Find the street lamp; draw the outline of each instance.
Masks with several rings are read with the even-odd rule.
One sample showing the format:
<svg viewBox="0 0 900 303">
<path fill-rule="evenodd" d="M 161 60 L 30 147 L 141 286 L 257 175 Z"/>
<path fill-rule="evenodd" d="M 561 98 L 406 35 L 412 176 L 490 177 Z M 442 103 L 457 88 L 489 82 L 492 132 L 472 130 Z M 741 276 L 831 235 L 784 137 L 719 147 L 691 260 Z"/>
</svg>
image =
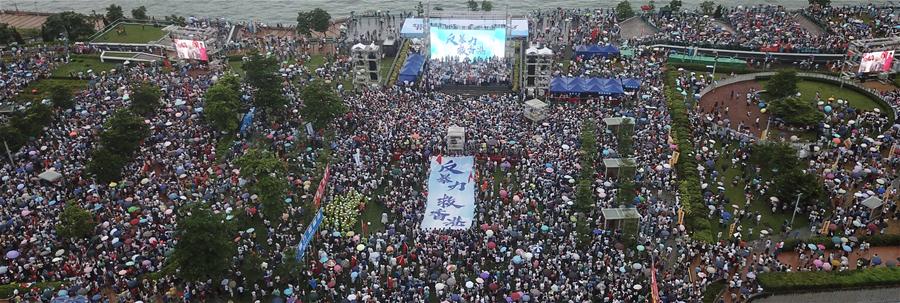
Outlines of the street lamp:
<svg viewBox="0 0 900 303">
<path fill-rule="evenodd" d="M 790 225 L 791 230 L 793 230 L 793 223 L 798 209 L 799 203 L 802 193 L 798 192 L 797 194 L 797 198 L 795 202 L 795 207 L 791 218 Z"/>
</svg>

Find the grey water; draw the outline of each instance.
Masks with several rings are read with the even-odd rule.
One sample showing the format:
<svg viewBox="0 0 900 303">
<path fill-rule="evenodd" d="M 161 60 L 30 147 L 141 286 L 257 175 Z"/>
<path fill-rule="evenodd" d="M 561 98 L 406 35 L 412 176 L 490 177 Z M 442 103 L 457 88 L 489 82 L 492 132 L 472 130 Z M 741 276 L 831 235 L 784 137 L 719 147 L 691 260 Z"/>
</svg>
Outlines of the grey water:
<svg viewBox="0 0 900 303">
<path fill-rule="evenodd" d="M 236 21 L 257 20 L 271 24 L 295 22 L 298 11 L 319 8 L 325 9 L 334 17 L 347 17 L 352 12 L 358 14 L 368 11 L 389 11 L 393 13 L 401 11 L 414 11 L 419 0 L 230 0 L 0 0 L 0 9 L 44 12 L 75 11 L 83 13 L 105 13 L 104 8 L 112 4 L 123 6 L 126 17 L 135 7 L 146 6 L 149 15 L 154 16 L 178 15 L 187 16 L 221 17 Z M 614 6 L 622 0 L 560 0 L 556 1 L 534 0 L 496 0 L 492 2 L 495 12 L 508 10 L 512 14 L 523 14 L 536 9 L 565 8 L 608 8 Z M 808 0 L 716 0 L 715 3 L 725 6 L 768 4 L 782 5 L 790 9 L 798 9 L 808 6 Z M 447 0 L 445 1 L 431 1 L 432 7 L 439 6 L 446 11 L 466 11 L 466 0 Z M 832 5 L 838 6 L 874 3 L 880 5 L 891 1 L 874 1 L 832 0 Z M 683 0 L 683 8 L 694 9 L 704 0 Z M 649 1 L 631 0 L 632 7 L 636 10 Z M 660 6 L 667 4 L 669 0 L 658 0 L 655 5 Z"/>
</svg>

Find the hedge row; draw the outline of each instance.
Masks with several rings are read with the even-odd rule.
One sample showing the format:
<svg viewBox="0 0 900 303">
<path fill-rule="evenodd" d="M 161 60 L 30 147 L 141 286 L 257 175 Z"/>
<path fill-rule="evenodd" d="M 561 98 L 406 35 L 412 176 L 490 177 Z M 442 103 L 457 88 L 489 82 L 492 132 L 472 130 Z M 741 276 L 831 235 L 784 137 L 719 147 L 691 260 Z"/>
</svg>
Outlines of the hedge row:
<svg viewBox="0 0 900 303">
<path fill-rule="evenodd" d="M 693 130 L 689 117 L 689 109 L 683 101 L 683 97 L 676 89 L 676 73 L 670 65 L 666 75 L 665 83 L 666 87 L 665 94 L 672 122 L 671 127 L 671 135 L 677 146 L 680 153 L 679 160 L 675 166 L 679 181 L 678 188 L 682 208 L 685 213 L 685 223 L 693 231 L 692 238 L 707 242 L 714 242 L 714 236 L 709 221 L 703 214 L 706 208 L 703 203 L 699 174 L 696 160 L 693 155 L 692 134 Z"/>
<path fill-rule="evenodd" d="M 52 289 L 54 290 L 60 287 L 63 284 L 60 282 L 41 282 L 32 284 L 28 287 L 23 287 L 22 284 L 17 283 L 13 283 L 4 285 L 0 285 L 0 298 L 4 299 L 8 299 L 13 297 L 15 290 L 19 290 L 19 293 L 27 292 L 31 289 Z"/>
<path fill-rule="evenodd" d="M 879 267 L 870 269 L 833 272 L 769 272 L 759 274 L 758 278 L 760 285 L 768 292 L 779 293 L 803 292 L 840 289 L 845 288 L 862 288 L 900 285 L 900 268 Z"/>
<path fill-rule="evenodd" d="M 878 235 L 858 237 L 859 242 L 865 242 L 870 243 L 872 247 L 885 246 L 900 246 L 900 234 L 886 234 L 882 235 Z M 832 243 L 832 237 L 826 237 L 821 236 L 805 239 L 788 239 L 784 241 L 784 250 L 791 250 L 801 243 L 807 243 L 824 244 L 829 247 Z"/>
</svg>

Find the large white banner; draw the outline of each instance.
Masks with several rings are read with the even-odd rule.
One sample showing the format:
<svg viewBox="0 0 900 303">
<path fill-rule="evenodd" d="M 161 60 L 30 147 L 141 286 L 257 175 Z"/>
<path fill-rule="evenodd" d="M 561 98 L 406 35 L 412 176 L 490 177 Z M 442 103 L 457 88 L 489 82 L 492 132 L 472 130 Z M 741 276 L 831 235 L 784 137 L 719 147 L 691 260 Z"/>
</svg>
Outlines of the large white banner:
<svg viewBox="0 0 900 303">
<path fill-rule="evenodd" d="M 462 30 L 491 30 L 495 27 L 505 28 L 507 25 L 507 20 L 501 19 L 453 19 L 431 18 L 430 17 L 428 27 L 435 27 Z M 425 30 L 425 23 L 423 18 L 406 18 L 401 28 L 401 36 L 406 37 L 423 37 Z M 525 19 L 511 19 L 509 26 L 510 28 L 510 37 L 528 37 L 528 21 Z"/>
<path fill-rule="evenodd" d="M 474 172 L 474 157 L 470 156 L 458 157 L 445 157 L 439 156 L 430 158 L 430 171 L 428 181 L 428 188 L 427 203 L 424 218 L 420 228 L 425 230 L 440 229 L 452 229 L 456 230 L 469 228 L 474 220 L 475 206 L 475 196 L 474 191 L 476 186 Z"/>
</svg>

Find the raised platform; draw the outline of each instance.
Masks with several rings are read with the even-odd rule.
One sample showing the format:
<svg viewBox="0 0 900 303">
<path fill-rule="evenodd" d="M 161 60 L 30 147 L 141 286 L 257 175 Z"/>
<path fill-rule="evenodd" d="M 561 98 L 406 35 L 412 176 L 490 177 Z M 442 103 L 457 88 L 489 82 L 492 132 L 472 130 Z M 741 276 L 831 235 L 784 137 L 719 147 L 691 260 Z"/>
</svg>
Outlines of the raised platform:
<svg viewBox="0 0 900 303">
<path fill-rule="evenodd" d="M 476 96 L 494 94 L 504 94 L 513 92 L 511 86 L 507 85 L 444 85 L 437 89 L 443 93 L 464 96 Z"/>
</svg>

